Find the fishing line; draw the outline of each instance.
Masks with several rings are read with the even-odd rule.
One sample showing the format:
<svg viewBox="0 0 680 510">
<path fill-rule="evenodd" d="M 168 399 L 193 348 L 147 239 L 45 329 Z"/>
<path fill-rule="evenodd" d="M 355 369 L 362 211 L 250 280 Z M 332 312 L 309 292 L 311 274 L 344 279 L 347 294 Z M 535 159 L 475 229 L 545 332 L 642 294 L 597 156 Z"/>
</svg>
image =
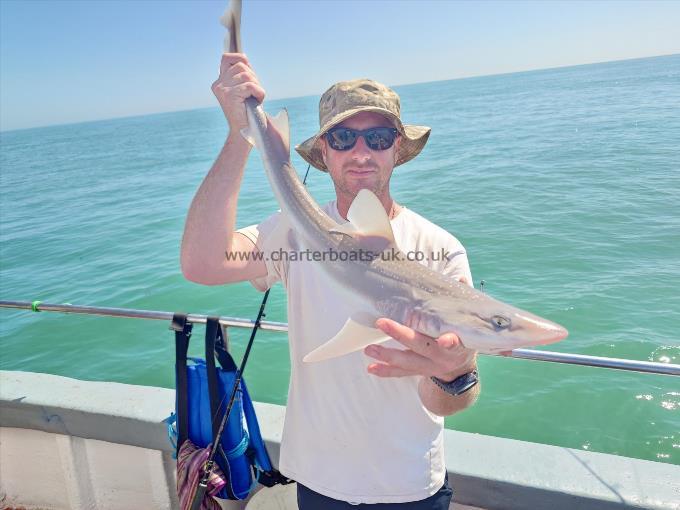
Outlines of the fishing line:
<svg viewBox="0 0 680 510">
<path fill-rule="evenodd" d="M 311 164 L 308 164 L 308 167 L 306 171 L 305 176 L 303 180 L 303 185 L 307 186 L 306 185 L 307 177 L 308 177 Z"/>
<path fill-rule="evenodd" d="M 262 319 L 266 316 L 265 309 L 271 288 L 266 290 L 261 302 L 256 320 L 254 325 L 240 366 L 237 371 L 233 388 L 226 410 L 222 418 L 217 432 L 213 440 L 213 445 L 210 450 L 210 454 L 205 463 L 203 475 L 199 482 L 199 488 L 195 494 L 193 504 L 202 501 L 202 493 L 206 488 L 214 466 L 214 457 L 218 450 L 226 457 L 220 440 L 234 403 L 251 349 L 256 335 L 261 323 Z M 305 187 L 311 166 L 309 164 L 302 183 Z M 224 402 L 224 396 L 220 403 L 215 417 L 219 416 L 219 412 Z M 225 339 L 226 337 L 226 327 L 225 329 Z"/>
<path fill-rule="evenodd" d="M 264 311 L 268 298 L 270 289 L 267 289 L 260 305 L 260 313 L 257 317 L 251 333 L 251 336 L 244 355 L 244 359 L 237 375 L 240 382 L 240 377 L 245 367 L 245 362 L 248 356 L 257 331 L 259 328 L 262 318 L 266 317 L 266 313 Z M 311 166 L 309 163 L 303 180 L 303 184 L 305 187 Z M 233 404 L 234 395 L 233 393 L 227 408 L 227 416 Z M 217 416 L 224 402 L 226 395 L 224 396 L 218 407 Z M 223 335 L 226 342 L 227 334 L 227 329 L 226 325 L 223 329 Z M 223 428 L 224 417 L 221 426 Z M 236 382 L 236 386 L 238 386 L 238 382 Z M 38 300 L 36 303 L 40 303 Z"/>
</svg>

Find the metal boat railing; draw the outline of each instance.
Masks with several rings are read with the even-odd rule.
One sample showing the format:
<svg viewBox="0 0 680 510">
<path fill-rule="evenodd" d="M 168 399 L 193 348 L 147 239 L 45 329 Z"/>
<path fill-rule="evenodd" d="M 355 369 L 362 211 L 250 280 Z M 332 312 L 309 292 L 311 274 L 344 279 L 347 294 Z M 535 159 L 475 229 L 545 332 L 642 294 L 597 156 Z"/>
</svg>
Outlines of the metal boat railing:
<svg viewBox="0 0 680 510">
<path fill-rule="evenodd" d="M 578 365 L 675 376 L 680 376 L 680 365 L 667 363 L 632 360 L 528 349 L 516 349 L 506 357 L 520 359 Z M 32 302 L 24 301 L 8 301 L 0 300 L 0 308 L 8 308 L 30 310 L 36 312 L 55 312 L 144 319 L 171 321 L 173 317 L 173 312 L 87 306 L 67 304 L 54 304 L 37 301 Z M 256 322 L 248 319 L 220 316 L 220 324 L 226 327 L 253 328 Z M 288 328 L 286 323 L 267 321 L 261 321 L 259 329 L 272 331 L 287 332 Z M 188 314 L 188 321 L 195 324 L 205 324 L 208 315 L 194 314 Z"/>
</svg>

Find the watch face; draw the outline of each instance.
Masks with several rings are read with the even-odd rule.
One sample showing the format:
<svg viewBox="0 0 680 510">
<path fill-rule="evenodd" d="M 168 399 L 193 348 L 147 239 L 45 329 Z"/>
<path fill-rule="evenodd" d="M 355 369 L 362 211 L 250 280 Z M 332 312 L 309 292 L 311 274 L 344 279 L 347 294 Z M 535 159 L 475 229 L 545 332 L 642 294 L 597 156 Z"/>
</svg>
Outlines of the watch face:
<svg viewBox="0 0 680 510">
<path fill-rule="evenodd" d="M 456 393 L 454 394 L 459 395 L 465 392 L 471 388 L 476 384 L 478 379 L 475 371 L 462 376 L 454 381 L 459 383 L 455 389 Z"/>
<path fill-rule="evenodd" d="M 463 384 L 459 389 L 458 387 L 457 391 L 456 395 L 459 395 L 467 391 L 476 385 L 478 381 L 478 379 L 475 375 L 474 377 L 470 377 L 466 382 L 466 384 Z"/>
</svg>

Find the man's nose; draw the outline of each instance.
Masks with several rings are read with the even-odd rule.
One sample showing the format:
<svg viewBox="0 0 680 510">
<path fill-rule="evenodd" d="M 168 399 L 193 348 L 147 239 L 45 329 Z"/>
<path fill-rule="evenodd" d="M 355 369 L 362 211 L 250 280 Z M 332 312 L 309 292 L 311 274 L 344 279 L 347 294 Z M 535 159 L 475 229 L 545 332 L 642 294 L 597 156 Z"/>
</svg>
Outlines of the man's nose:
<svg viewBox="0 0 680 510">
<path fill-rule="evenodd" d="M 365 141 L 364 136 L 359 136 L 355 145 L 351 150 L 352 152 L 352 157 L 356 159 L 369 159 L 371 156 L 371 149 L 367 145 Z"/>
</svg>

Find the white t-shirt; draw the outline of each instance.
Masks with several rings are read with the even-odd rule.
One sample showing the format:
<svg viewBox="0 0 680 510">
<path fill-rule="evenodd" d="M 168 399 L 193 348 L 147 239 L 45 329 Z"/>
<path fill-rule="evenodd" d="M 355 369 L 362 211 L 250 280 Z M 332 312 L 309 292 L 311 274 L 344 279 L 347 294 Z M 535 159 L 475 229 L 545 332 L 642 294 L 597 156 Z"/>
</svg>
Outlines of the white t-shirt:
<svg viewBox="0 0 680 510">
<path fill-rule="evenodd" d="M 284 475 L 330 498 L 356 503 L 396 503 L 421 500 L 433 495 L 444 483 L 443 418 L 433 414 L 424 407 L 418 395 L 419 377 L 381 378 L 367 373 L 367 366 L 374 361 L 361 351 L 319 363 L 303 363 L 301 358 L 336 334 L 355 310 L 351 295 L 338 290 L 331 278 L 312 260 L 271 260 L 286 258 L 272 255 L 280 250 L 292 253 L 295 241 L 279 212 L 261 223 L 238 231 L 249 238 L 263 252 L 268 275 L 251 283 L 261 291 L 280 280 L 286 289 L 288 298 L 288 332 L 291 363 L 291 375 L 280 457 L 279 468 Z M 426 254 L 448 252 L 448 258 L 421 261 L 424 265 L 443 274 L 472 281 L 466 253 L 460 242 L 450 234 L 407 208 L 403 208 L 391 222 L 397 244 L 404 253 L 411 251 Z M 323 210 L 338 223 L 345 223 L 334 201 L 324 205 Z M 385 346 L 405 348 L 394 340 L 389 340 Z"/>
</svg>

